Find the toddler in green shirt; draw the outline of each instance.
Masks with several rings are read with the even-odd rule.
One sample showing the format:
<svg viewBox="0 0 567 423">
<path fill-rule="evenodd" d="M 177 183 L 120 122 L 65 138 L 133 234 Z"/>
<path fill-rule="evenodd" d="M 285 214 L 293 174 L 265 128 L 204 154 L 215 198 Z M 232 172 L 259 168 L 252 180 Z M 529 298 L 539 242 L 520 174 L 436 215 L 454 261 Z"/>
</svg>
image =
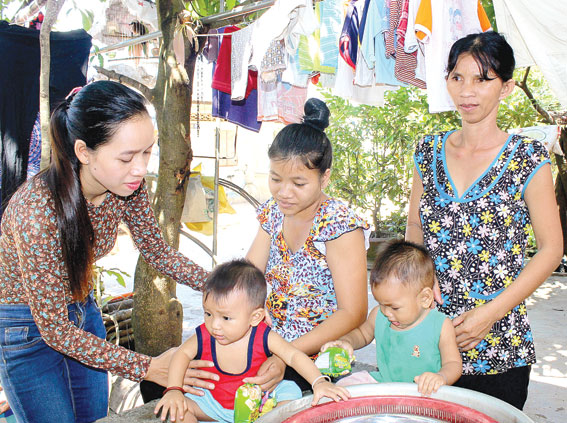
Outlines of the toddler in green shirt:
<svg viewBox="0 0 567 423">
<path fill-rule="evenodd" d="M 363 383 L 390 382 L 417 382 L 419 392 L 426 396 L 435 392 L 443 385 L 451 385 L 460 378 L 462 366 L 461 356 L 457 346 L 454 328 L 449 318 L 442 313 L 432 308 L 435 273 L 434 265 L 427 250 L 423 247 L 406 241 L 395 241 L 388 244 L 377 256 L 370 277 L 371 291 L 379 305 L 372 310 L 363 324 L 337 340 L 323 345 L 321 352 L 332 346 L 345 348 L 352 357 L 353 350 L 363 348 L 376 339 L 377 372 L 358 372 L 339 381 L 338 385 L 346 386 Z"/>
</svg>

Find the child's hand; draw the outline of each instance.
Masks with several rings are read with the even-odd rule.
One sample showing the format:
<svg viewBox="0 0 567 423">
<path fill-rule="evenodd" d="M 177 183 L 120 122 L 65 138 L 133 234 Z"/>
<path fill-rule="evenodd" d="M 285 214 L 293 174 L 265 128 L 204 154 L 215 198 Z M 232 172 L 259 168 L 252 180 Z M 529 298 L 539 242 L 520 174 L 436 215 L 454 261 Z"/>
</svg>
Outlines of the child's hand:
<svg viewBox="0 0 567 423">
<path fill-rule="evenodd" d="M 418 384 L 418 391 L 423 395 L 428 396 L 437 391 L 441 386 L 446 385 L 446 381 L 444 377 L 439 373 L 426 372 L 414 378 L 414 382 Z"/>
<path fill-rule="evenodd" d="M 313 388 L 313 400 L 311 404 L 313 406 L 317 404 L 322 397 L 327 397 L 332 399 L 337 402 L 341 400 L 348 400 L 351 396 L 348 390 L 344 388 L 335 385 L 325 380 L 320 380 L 322 381 L 317 382 Z"/>
<path fill-rule="evenodd" d="M 161 407 L 161 420 L 165 421 L 169 411 L 169 420 L 174 423 L 178 417 L 182 421 L 188 408 L 185 400 L 186 399 L 182 392 L 178 391 L 170 391 L 165 394 L 156 406 L 154 410 L 154 414 L 158 414 Z"/>
<path fill-rule="evenodd" d="M 337 347 L 345 349 L 348 353 L 351 360 L 354 354 L 354 350 L 352 346 L 348 341 L 341 340 L 337 340 L 335 341 L 327 342 L 322 346 L 320 351 L 323 352 L 327 349 L 331 347 Z"/>
</svg>

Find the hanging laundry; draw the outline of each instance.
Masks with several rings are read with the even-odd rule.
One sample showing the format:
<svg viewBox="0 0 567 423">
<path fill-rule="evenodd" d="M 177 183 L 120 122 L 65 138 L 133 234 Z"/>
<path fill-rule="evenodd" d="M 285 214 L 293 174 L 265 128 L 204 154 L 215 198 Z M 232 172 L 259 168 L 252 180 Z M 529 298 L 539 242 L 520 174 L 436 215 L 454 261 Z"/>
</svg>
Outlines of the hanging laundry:
<svg viewBox="0 0 567 423">
<path fill-rule="evenodd" d="M 2 54 L 2 60 L 0 64 L 0 121 L 2 185 L 1 189 L 2 211 L 10 198 L 22 182 L 26 181 L 29 154 L 30 138 L 39 109 L 39 85 L 40 63 L 39 30 L 12 25 L 5 21 L 0 21 L 0 50 Z M 91 44 L 91 36 L 83 30 L 63 32 L 52 31 L 51 36 L 50 93 L 50 105 L 52 109 L 63 100 L 72 88 L 85 85 L 88 60 Z"/>
<path fill-rule="evenodd" d="M 277 97 L 278 91 L 277 93 L 278 84 L 282 83 L 280 74 L 276 73 L 274 79 L 268 80 L 259 79 L 258 84 L 258 97 L 257 120 L 260 121 L 277 121 L 279 116 L 278 112 Z"/>
<path fill-rule="evenodd" d="M 254 24 L 232 33 L 231 48 L 231 96 L 232 100 L 243 100 L 248 89 L 247 85 L 250 80 L 250 75 L 256 71 L 248 70 L 248 66 L 251 56 L 251 40 Z M 257 88 L 252 86 L 252 89 Z"/>
<path fill-rule="evenodd" d="M 417 52 L 409 53 L 405 52 L 404 48 L 405 36 L 407 28 L 407 24 L 409 5 L 409 0 L 390 0 L 389 31 L 386 40 L 386 44 L 387 54 L 392 52 L 395 59 L 395 75 L 398 80 L 418 87 L 424 89 L 426 85 L 425 81 L 416 78 L 415 76 L 417 65 Z"/>
<path fill-rule="evenodd" d="M 278 120 L 286 124 L 302 122 L 304 111 L 304 105 L 307 99 L 307 88 L 294 86 L 283 82 L 277 85 L 277 94 Z"/>
<path fill-rule="evenodd" d="M 358 33 L 359 25 L 358 10 L 356 7 L 356 0 L 350 0 L 348 6 L 339 41 L 339 53 L 343 60 L 354 70 L 356 69 L 358 46 Z"/>
<path fill-rule="evenodd" d="M 375 82 L 378 84 L 385 84 L 395 86 L 402 84 L 395 76 L 395 59 L 386 55 L 385 40 L 385 35 L 389 30 L 389 18 L 388 11 L 385 0 L 368 0 L 370 1 L 364 34 L 362 40 L 361 52 L 370 68 L 374 70 Z"/>
<path fill-rule="evenodd" d="M 254 24 L 254 29 L 252 39 L 252 58 L 249 65 L 256 69 L 260 69 L 262 60 L 272 41 L 277 40 L 284 39 L 286 43 L 286 47 L 294 51 L 297 47 L 299 40 L 299 35 L 309 35 L 316 29 L 317 25 L 314 14 L 312 0 L 276 0 L 273 6 L 268 9 Z"/>
<path fill-rule="evenodd" d="M 219 52 L 219 36 L 217 36 L 220 32 L 216 29 L 212 29 L 208 31 L 204 47 L 202 53 L 209 63 L 217 60 Z"/>
<path fill-rule="evenodd" d="M 235 101 L 231 100 L 230 95 L 218 90 L 213 90 L 212 99 L 212 116 L 221 118 L 255 132 L 259 132 L 262 123 L 257 121 L 257 114 L 258 90 L 252 90 L 247 98 L 239 101 Z"/>
<path fill-rule="evenodd" d="M 368 11 L 371 1 L 369 0 L 359 0 L 359 4 L 361 1 L 363 4 L 362 11 L 360 8 L 359 11 L 359 25 L 358 38 L 359 46 L 362 42 L 362 37 L 363 39 L 366 24 L 367 14 L 368 16 Z"/>
<path fill-rule="evenodd" d="M 258 93 L 256 89 L 250 88 L 257 85 L 257 72 L 253 71 L 249 71 L 249 75 L 254 75 L 254 81 L 247 84 L 247 97 L 239 101 L 232 101 L 230 91 L 231 83 L 230 76 L 231 36 L 224 36 L 220 44 L 219 53 L 217 63 L 213 62 L 212 101 L 212 116 L 221 118 L 250 130 L 257 132 L 261 129 L 261 123 L 256 119 L 258 106 Z M 233 33 L 240 28 L 233 26 L 223 28 L 218 29 L 219 33 Z M 218 71 L 219 63 L 223 67 L 224 71 Z M 221 90 L 215 87 L 221 87 Z M 229 89 L 228 93 L 225 91 Z"/>
<path fill-rule="evenodd" d="M 408 5 L 408 9 L 407 24 L 404 41 L 404 49 L 406 53 L 411 53 L 416 52 L 417 65 L 415 71 L 415 78 L 425 81 L 425 64 L 424 47 L 418 40 L 415 33 L 415 21 L 421 0 L 409 0 Z"/>
<path fill-rule="evenodd" d="M 550 2 L 519 0 L 494 0 L 494 8 L 499 32 L 506 36 L 514 51 L 517 67 L 536 65 L 539 67 L 554 93 L 563 107 L 567 107 L 567 32 L 563 29 L 567 19 L 567 8 L 564 1 L 556 2 Z"/>
<path fill-rule="evenodd" d="M 230 95 L 232 90 L 231 69 L 232 64 L 231 60 L 232 46 L 232 41 L 231 36 L 224 36 L 221 43 L 212 81 L 212 88 L 223 92 Z M 251 91 L 257 88 L 257 84 L 256 80 L 258 72 L 250 70 L 248 73 L 248 78 L 244 97 L 247 98 Z M 230 26 L 224 28 L 223 34 L 231 34 L 241 29 L 236 26 Z"/>
<path fill-rule="evenodd" d="M 315 15 L 320 28 L 316 30 L 310 36 L 300 36 L 297 56 L 300 69 L 310 74 L 313 72 L 332 73 L 336 72 L 338 61 L 338 52 L 337 48 L 341 27 L 342 8 L 339 2 L 327 0 L 315 4 Z"/>
<path fill-rule="evenodd" d="M 258 81 L 258 121 L 275 121 L 279 119 L 277 96 L 278 94 L 277 89 L 282 80 L 282 73 L 285 69 L 286 65 L 286 52 L 283 40 L 273 40 L 261 63 L 261 68 Z"/>
<path fill-rule="evenodd" d="M 358 47 L 356 68 L 355 71 L 354 84 L 362 87 L 366 87 L 376 85 L 376 80 L 374 72 L 374 65 L 369 64 L 366 59 L 362 50 L 362 40 L 364 36 L 364 30 L 369 7 L 371 2 L 370 0 L 366 0 L 362 1 L 360 0 L 355 3 L 355 7 L 357 8 L 360 22 L 358 36 Z"/>
<path fill-rule="evenodd" d="M 354 70 L 343 60 L 339 60 L 334 87 L 332 91 L 334 95 L 350 100 L 354 104 L 364 104 L 372 106 L 384 106 L 384 93 L 389 90 L 396 89 L 396 87 L 381 85 L 377 85 L 366 87 L 362 87 L 354 84 Z"/>
<path fill-rule="evenodd" d="M 285 124 L 301 122 L 304 111 L 304 105 L 307 98 L 307 88 L 293 85 L 282 81 L 281 76 L 281 72 L 276 72 L 276 78 L 268 81 L 259 80 L 258 99 L 258 120 L 265 121 L 278 121 Z"/>
<path fill-rule="evenodd" d="M 428 100 L 430 113 L 447 111 L 456 109 L 446 89 L 446 68 L 449 51 L 453 43 L 464 36 L 473 33 L 485 32 L 491 28 L 488 18 L 479 0 L 422 0 L 416 16 L 415 27 L 417 37 L 425 46 L 426 78 Z"/>
</svg>

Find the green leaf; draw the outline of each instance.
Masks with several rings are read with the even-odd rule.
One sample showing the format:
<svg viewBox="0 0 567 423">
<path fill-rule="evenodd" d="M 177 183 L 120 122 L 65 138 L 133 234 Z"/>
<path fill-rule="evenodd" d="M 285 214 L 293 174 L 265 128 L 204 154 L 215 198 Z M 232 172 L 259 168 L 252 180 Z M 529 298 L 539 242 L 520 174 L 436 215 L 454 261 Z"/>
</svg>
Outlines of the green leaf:
<svg viewBox="0 0 567 423">
<path fill-rule="evenodd" d="M 82 10 L 81 8 L 80 12 L 82 17 L 82 22 L 83 28 L 85 31 L 89 31 L 91 29 L 94 18 L 94 14 L 95 13 L 90 10 Z"/>
<path fill-rule="evenodd" d="M 124 278 L 121 273 L 115 271 L 109 270 L 105 271 L 108 275 L 116 277 L 116 281 L 122 286 L 125 287 L 126 285 Z"/>
<path fill-rule="evenodd" d="M 236 4 L 236 0 L 226 0 L 225 3 L 225 10 L 229 11 L 233 9 L 234 8 Z"/>
</svg>

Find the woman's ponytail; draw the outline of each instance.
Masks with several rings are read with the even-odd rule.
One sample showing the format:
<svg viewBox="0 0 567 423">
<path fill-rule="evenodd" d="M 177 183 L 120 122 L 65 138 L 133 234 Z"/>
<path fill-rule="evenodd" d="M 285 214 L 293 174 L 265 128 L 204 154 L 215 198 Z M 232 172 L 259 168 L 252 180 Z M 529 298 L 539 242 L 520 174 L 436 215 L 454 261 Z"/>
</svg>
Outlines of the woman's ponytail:
<svg viewBox="0 0 567 423">
<path fill-rule="evenodd" d="M 51 193 L 54 203 L 61 246 L 62 257 L 66 267 L 73 298 L 77 300 L 83 300 L 89 292 L 92 270 L 94 233 L 88 214 L 86 201 L 82 193 L 80 178 L 80 163 L 74 151 L 74 140 L 71 136 L 67 127 L 67 112 L 70 102 L 65 101 L 56 108 L 51 116 L 50 131 L 52 150 L 51 166 L 44 172 L 44 178 Z"/>
</svg>

